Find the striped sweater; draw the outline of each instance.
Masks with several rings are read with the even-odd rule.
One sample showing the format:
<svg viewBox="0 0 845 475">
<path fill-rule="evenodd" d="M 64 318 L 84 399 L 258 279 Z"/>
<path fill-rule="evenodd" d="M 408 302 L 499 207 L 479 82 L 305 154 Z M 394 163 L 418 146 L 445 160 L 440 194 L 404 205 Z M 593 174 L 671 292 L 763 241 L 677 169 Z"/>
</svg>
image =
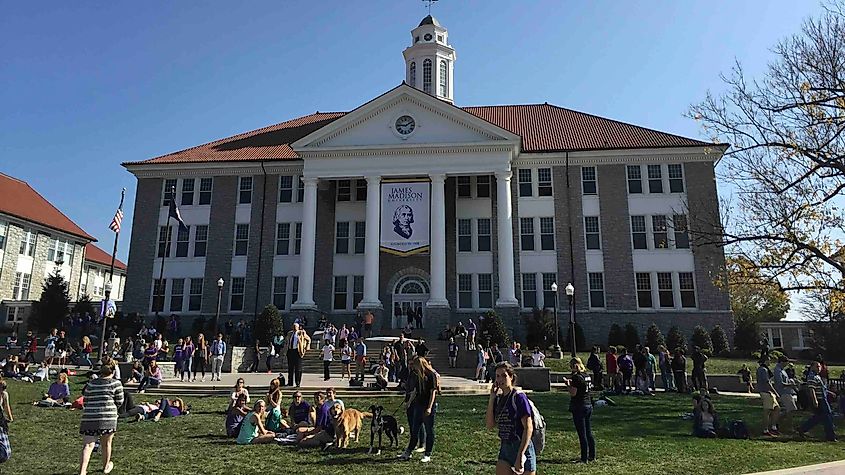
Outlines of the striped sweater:
<svg viewBox="0 0 845 475">
<path fill-rule="evenodd" d="M 83 391 L 84 399 L 84 408 L 81 419 L 80 431 L 117 430 L 118 408 L 123 402 L 124 397 L 122 384 L 119 380 L 111 378 L 98 378 L 88 382 L 86 387 Z"/>
</svg>

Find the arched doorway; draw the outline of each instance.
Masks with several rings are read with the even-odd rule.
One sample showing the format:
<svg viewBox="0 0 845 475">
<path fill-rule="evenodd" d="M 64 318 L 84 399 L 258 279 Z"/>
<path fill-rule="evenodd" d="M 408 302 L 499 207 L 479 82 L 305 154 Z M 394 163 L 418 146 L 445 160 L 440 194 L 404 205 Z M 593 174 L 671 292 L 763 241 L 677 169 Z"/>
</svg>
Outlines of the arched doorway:
<svg viewBox="0 0 845 475">
<path fill-rule="evenodd" d="M 420 314 L 420 320 L 425 327 L 425 304 L 429 299 L 430 289 L 427 281 L 422 277 L 415 275 L 408 275 L 401 278 L 394 287 L 392 297 L 393 308 L 391 328 L 398 329 L 403 328 L 408 321 L 409 310 Z M 416 328 L 417 324 L 411 324 Z"/>
</svg>

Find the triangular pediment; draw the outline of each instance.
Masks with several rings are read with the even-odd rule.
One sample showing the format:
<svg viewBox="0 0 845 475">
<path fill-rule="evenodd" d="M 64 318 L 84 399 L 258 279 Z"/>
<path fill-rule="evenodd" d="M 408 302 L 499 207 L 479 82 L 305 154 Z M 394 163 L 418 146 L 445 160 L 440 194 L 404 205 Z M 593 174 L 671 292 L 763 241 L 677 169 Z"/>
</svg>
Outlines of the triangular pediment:
<svg viewBox="0 0 845 475">
<path fill-rule="evenodd" d="M 511 143 L 518 147 L 520 137 L 510 132 L 450 104 L 422 92 L 403 83 L 399 86 L 346 114 L 333 122 L 293 143 L 292 148 L 298 152 L 316 152 L 323 150 L 374 148 L 471 145 Z"/>
</svg>

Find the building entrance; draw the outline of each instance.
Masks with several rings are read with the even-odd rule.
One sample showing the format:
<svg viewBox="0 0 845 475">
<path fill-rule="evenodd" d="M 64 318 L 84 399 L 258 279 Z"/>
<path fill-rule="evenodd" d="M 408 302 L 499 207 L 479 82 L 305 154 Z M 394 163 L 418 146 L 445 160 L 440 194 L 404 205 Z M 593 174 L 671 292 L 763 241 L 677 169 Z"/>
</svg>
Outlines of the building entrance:
<svg viewBox="0 0 845 475">
<path fill-rule="evenodd" d="M 397 283 L 393 291 L 392 300 L 393 315 L 391 328 L 398 329 L 404 328 L 406 324 L 410 324 L 414 328 L 423 328 L 425 325 L 425 304 L 429 299 L 430 292 L 428 283 L 422 278 L 418 276 L 406 276 L 401 279 Z"/>
</svg>

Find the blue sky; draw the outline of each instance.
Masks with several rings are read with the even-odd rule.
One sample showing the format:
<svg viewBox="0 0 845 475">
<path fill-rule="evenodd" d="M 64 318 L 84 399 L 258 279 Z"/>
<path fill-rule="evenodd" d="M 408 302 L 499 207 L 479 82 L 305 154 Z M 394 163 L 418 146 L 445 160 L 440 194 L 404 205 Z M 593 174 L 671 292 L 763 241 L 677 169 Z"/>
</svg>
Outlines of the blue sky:
<svg viewBox="0 0 845 475">
<path fill-rule="evenodd" d="M 110 250 L 113 235 L 107 228 L 123 186 L 127 188 L 126 220 L 118 257 L 127 259 L 135 180 L 119 163 L 148 158 L 310 113 L 352 109 L 403 81 L 402 50 L 410 44 L 410 31 L 428 12 L 419 0 L 240 2 L 26 2 L 2 0 L 0 12 L 0 171 L 27 181 Z M 707 90 L 722 91 L 719 72 L 728 72 L 736 58 L 755 75 L 772 59 L 770 49 L 779 39 L 798 31 L 802 19 L 821 10 L 815 1 L 588 2 L 536 1 L 440 1 L 433 6 L 433 14 L 447 27 L 458 57 L 455 67 L 455 101 L 460 106 L 545 102 L 700 139 L 698 124 L 681 116 L 691 103 L 702 100 Z"/>
</svg>

